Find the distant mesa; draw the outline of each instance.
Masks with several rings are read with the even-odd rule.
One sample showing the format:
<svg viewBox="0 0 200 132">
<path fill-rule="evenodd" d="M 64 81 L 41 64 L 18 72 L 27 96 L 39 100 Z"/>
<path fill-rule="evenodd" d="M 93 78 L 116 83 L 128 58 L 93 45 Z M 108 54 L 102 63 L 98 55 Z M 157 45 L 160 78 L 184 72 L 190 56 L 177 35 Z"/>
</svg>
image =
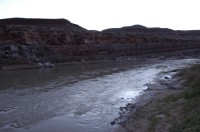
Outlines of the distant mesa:
<svg viewBox="0 0 200 132">
<path fill-rule="evenodd" d="M 172 29 L 164 28 L 155 27 L 153 28 L 148 28 L 142 25 L 135 25 L 131 26 L 127 26 L 120 28 L 113 28 L 102 30 L 102 32 L 109 33 L 115 33 L 113 32 L 120 33 L 118 32 L 123 33 L 141 33 L 156 32 L 170 32 L 174 31 Z"/>
<path fill-rule="evenodd" d="M 10 18 L 6 19 L 1 19 L 0 21 L 0 25 L 63 25 L 68 24 L 71 22 L 65 19 L 45 19 L 35 18 L 37 19 L 29 18 Z"/>
<path fill-rule="evenodd" d="M 142 25 L 137 24 L 137 25 L 130 26 L 124 27 L 121 28 L 128 29 L 146 29 L 148 28 Z"/>
<path fill-rule="evenodd" d="M 120 28 L 112 28 L 103 30 L 102 32 L 130 32 L 134 31 L 147 30 L 148 28 L 144 26 L 140 25 L 135 25 L 131 26 L 127 26 Z"/>
<path fill-rule="evenodd" d="M 83 28 L 78 25 L 74 24 L 67 20 L 62 18 L 60 19 L 51 19 L 35 18 L 8 18 L 6 19 L 1 19 L 0 21 L 0 25 L 13 25 L 18 26 L 16 25 L 21 26 L 36 26 L 47 27 L 64 28 L 73 28 L 83 30 L 87 30 Z"/>
<path fill-rule="evenodd" d="M 0 19 L 0 26 L 34 26 L 52 28 L 50 27 L 57 28 L 61 28 L 66 30 L 81 31 L 88 31 L 92 33 L 98 32 L 100 31 L 92 30 L 87 30 L 84 28 L 76 24 L 70 22 L 70 21 L 63 18 L 59 19 L 53 19 L 35 18 L 9 18 L 5 19 Z M 136 33 L 157 32 L 169 32 L 173 31 L 173 30 L 165 28 L 148 28 L 142 25 L 136 24 L 138 25 L 127 26 L 120 28 L 112 28 L 103 30 L 100 32 L 111 33 L 119 33 L 117 32 L 124 33 Z"/>
</svg>

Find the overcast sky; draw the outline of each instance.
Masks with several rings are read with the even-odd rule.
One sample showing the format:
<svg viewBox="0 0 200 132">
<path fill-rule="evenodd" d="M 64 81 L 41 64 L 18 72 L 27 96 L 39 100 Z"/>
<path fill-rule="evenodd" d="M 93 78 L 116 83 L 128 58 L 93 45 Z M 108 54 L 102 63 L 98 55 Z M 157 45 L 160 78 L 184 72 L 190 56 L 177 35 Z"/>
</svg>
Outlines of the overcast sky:
<svg viewBox="0 0 200 132">
<path fill-rule="evenodd" d="M 139 24 L 149 27 L 162 27 L 169 28 L 177 30 L 181 30 L 200 29 L 200 0 L 0 0 L 0 18 L 20 17 L 33 18 L 64 18 L 83 27 L 87 29 L 94 30 L 102 30 L 108 28 L 127 26 Z"/>
</svg>

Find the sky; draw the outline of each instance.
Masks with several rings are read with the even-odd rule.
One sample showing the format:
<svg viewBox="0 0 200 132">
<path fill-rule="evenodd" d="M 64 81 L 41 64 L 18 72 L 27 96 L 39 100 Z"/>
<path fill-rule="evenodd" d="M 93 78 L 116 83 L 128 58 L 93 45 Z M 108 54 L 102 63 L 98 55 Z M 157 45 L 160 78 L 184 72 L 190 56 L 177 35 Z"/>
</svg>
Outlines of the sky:
<svg viewBox="0 0 200 132">
<path fill-rule="evenodd" d="M 87 29 L 92 30 L 101 30 L 109 28 L 117 28 L 125 26 L 129 26 L 137 24 L 143 25 L 149 27 L 155 27 L 170 28 L 176 30 L 196 30 L 200 29 L 200 0 L 0 0 L 0 19 L 5 18 L 17 17 L 30 18 L 64 18 Z"/>
</svg>

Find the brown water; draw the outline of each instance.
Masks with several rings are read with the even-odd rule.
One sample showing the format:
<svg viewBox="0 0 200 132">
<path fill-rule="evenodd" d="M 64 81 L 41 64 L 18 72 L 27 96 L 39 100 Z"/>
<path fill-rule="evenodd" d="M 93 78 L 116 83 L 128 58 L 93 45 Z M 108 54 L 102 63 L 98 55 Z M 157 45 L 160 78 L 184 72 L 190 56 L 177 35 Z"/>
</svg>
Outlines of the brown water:
<svg viewBox="0 0 200 132">
<path fill-rule="evenodd" d="M 158 74 L 163 71 L 168 71 L 178 67 L 182 67 L 195 62 L 199 60 L 191 59 L 184 59 L 182 60 L 176 60 L 160 61 L 152 63 L 134 64 L 128 63 L 124 64 L 114 63 L 76 65 L 71 65 L 53 68 L 54 69 L 36 69 L 12 71 L 0 71 L 0 132 L 78 132 L 108 132 L 113 130 L 116 125 L 110 125 L 114 118 L 118 117 L 119 107 L 124 106 L 131 101 L 145 89 L 147 88 L 145 84 L 151 82 L 156 76 Z"/>
</svg>

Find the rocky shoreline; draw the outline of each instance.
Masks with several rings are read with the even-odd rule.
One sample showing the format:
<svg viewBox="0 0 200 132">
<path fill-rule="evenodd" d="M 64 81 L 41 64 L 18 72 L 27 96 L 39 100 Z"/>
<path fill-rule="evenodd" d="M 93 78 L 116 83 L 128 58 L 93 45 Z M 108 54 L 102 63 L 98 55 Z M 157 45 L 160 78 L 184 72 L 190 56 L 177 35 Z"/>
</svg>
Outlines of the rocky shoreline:
<svg viewBox="0 0 200 132">
<path fill-rule="evenodd" d="M 186 89 L 185 80 L 180 77 L 176 75 L 178 70 L 179 71 L 181 70 L 179 69 L 174 69 L 174 70 L 159 74 L 157 78 L 151 83 L 148 83 L 147 86 L 148 88 L 145 90 L 137 97 L 132 102 L 127 104 L 125 107 L 121 107 L 119 112 L 120 116 L 114 120 L 111 124 L 112 125 L 117 125 L 113 132 L 148 132 L 146 131 L 153 132 L 169 132 L 169 129 L 174 125 L 174 121 L 172 121 L 174 118 L 178 118 L 175 120 L 179 123 L 181 118 L 185 118 L 186 117 L 181 117 L 177 113 L 181 114 L 179 113 L 181 113 L 180 107 L 182 107 L 182 103 L 184 106 L 185 101 L 184 99 L 180 99 L 172 105 L 177 105 L 177 107 L 175 106 L 169 106 L 168 101 L 172 101 L 177 99 L 175 98 L 180 98 L 180 94 Z M 177 111 L 178 108 L 178 112 Z"/>
<path fill-rule="evenodd" d="M 183 50 L 178 52 L 176 51 L 168 53 L 167 52 L 161 53 L 154 53 L 141 55 L 127 56 L 123 56 L 111 58 L 108 57 L 104 59 L 100 60 L 96 60 L 80 61 L 76 61 L 61 63 L 51 63 L 47 62 L 41 63 L 42 62 L 30 64 L 19 64 L 7 65 L 3 65 L 0 70 L 4 71 L 9 70 L 21 70 L 26 69 L 45 68 L 50 68 L 59 66 L 70 65 L 75 65 L 88 64 L 107 63 L 139 63 L 150 60 L 158 60 L 174 59 L 192 58 L 198 58 L 200 55 L 200 51 L 199 49 L 195 49 L 191 50 Z"/>
<path fill-rule="evenodd" d="M 121 107 L 119 112 L 120 116 L 120 117 L 111 122 L 112 125 L 116 124 L 120 125 L 113 131 L 116 132 L 130 132 L 134 131 L 141 132 L 152 131 L 148 128 L 150 128 L 150 123 L 149 118 L 151 114 L 156 114 L 156 117 L 164 120 L 166 115 L 163 112 L 159 113 L 156 107 L 155 106 L 157 102 L 158 101 L 165 98 L 167 96 L 173 94 L 177 94 L 179 93 L 183 90 L 182 83 L 178 78 L 171 77 L 175 72 L 172 71 L 170 74 L 167 74 L 160 76 L 153 81 L 155 82 L 147 84 L 147 88 L 140 96 L 136 97 L 134 101 L 130 103 L 128 103 L 125 107 Z M 167 132 L 170 126 L 170 122 L 169 125 L 166 125 L 161 127 L 156 130 L 157 131 Z M 163 123 L 167 123 L 165 122 L 161 122 L 161 124 Z"/>
</svg>

